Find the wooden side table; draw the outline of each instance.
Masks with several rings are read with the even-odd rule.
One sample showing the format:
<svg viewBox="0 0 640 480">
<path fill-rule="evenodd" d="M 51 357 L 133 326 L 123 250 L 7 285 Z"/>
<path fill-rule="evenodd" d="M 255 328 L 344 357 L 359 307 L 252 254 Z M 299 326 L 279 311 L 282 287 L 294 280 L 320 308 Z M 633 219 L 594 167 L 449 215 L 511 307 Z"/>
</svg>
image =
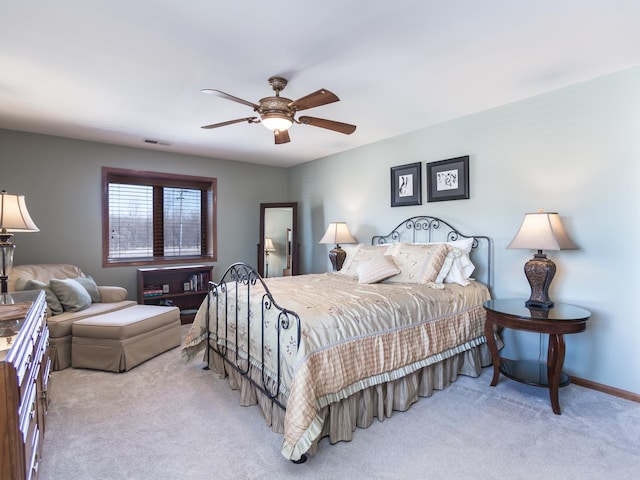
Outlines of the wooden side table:
<svg viewBox="0 0 640 480">
<path fill-rule="evenodd" d="M 491 386 L 496 386 L 501 373 L 514 380 L 530 385 L 548 387 L 552 409 L 555 414 L 561 414 L 558 396 L 559 387 L 569 384 L 569 377 L 562 371 L 565 355 L 565 344 L 563 335 L 582 332 L 586 327 L 586 322 L 590 316 L 590 312 L 580 307 L 556 302 L 553 308 L 547 309 L 526 308 L 524 299 L 495 299 L 484 302 L 487 315 L 485 326 L 485 334 L 492 357 L 494 372 Z M 495 326 L 500 326 L 525 331 L 549 334 L 548 353 L 546 366 L 537 362 L 503 359 L 499 354 L 494 335 Z"/>
</svg>

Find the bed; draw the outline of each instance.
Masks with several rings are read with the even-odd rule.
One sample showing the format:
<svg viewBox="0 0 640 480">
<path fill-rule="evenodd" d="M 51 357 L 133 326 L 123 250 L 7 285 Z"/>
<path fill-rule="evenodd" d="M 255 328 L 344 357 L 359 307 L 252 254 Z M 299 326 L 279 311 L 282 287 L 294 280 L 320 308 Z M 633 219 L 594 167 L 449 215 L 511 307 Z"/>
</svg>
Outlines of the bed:
<svg viewBox="0 0 640 480">
<path fill-rule="evenodd" d="M 320 439 L 328 436 L 331 443 L 351 440 L 356 427 L 368 428 L 376 417 L 382 421 L 396 411 L 405 411 L 421 397 L 430 397 L 435 390 L 443 390 L 461 374 L 477 377 L 491 361 L 484 337 L 484 301 L 490 298 L 492 274 L 492 243 L 489 237 L 464 235 L 444 220 L 428 216 L 417 216 L 403 221 L 387 235 L 373 236 L 371 245 L 359 245 L 350 252 L 340 272 L 263 279 L 249 264 L 237 263 L 229 267 L 218 283 L 210 282 L 209 295 L 200 307 L 184 342 L 184 355 L 190 358 L 203 349 L 206 366 L 229 378 L 231 388 L 240 390 L 240 405 L 259 405 L 267 425 L 283 436 L 281 453 L 286 458 L 298 463 L 315 453 Z"/>
</svg>

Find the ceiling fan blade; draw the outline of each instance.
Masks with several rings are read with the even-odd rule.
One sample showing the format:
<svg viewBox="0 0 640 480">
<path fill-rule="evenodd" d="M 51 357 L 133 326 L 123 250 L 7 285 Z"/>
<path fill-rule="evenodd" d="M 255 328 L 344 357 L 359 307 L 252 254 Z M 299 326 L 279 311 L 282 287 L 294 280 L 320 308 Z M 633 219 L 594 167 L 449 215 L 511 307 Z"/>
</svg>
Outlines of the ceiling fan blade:
<svg viewBox="0 0 640 480">
<path fill-rule="evenodd" d="M 200 128 L 207 129 L 211 129 L 247 121 L 249 123 L 257 123 L 257 117 L 245 117 L 247 118 L 242 118 L 223 122 L 209 125 L 203 126 Z"/>
<path fill-rule="evenodd" d="M 356 130 L 356 126 L 350 124 L 329 120 L 313 117 L 303 116 L 299 118 L 299 123 L 314 126 L 331 130 L 348 135 L 352 133 Z"/>
<path fill-rule="evenodd" d="M 290 141 L 290 137 L 288 131 L 289 130 L 279 131 L 276 130 L 274 133 L 275 144 L 280 144 L 289 143 Z"/>
<path fill-rule="evenodd" d="M 293 109 L 299 111 L 323 105 L 339 101 L 339 98 L 331 92 L 325 89 L 321 89 L 306 96 L 291 102 L 288 106 Z"/>
<path fill-rule="evenodd" d="M 259 106 L 253 103 L 226 93 L 219 90 L 213 89 L 202 89 L 201 92 L 208 94 L 213 94 L 232 101 L 246 105 L 256 110 L 260 108 Z"/>
</svg>

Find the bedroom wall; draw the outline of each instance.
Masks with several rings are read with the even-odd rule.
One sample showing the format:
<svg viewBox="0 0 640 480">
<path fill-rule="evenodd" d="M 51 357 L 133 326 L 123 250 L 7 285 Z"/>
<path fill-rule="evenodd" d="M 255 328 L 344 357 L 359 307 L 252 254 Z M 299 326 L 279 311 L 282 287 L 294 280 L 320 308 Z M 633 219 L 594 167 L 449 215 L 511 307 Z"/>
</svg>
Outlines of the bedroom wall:
<svg viewBox="0 0 640 480">
<path fill-rule="evenodd" d="M 105 166 L 211 177 L 217 178 L 218 258 L 214 268 L 214 277 L 218 278 L 229 265 L 237 261 L 245 261 L 255 266 L 257 259 L 256 246 L 259 240 L 260 202 L 287 202 L 287 169 L 259 165 L 102 144 L 43 135 L 0 130 L 0 188 L 12 193 L 25 195 L 29 211 L 40 232 L 15 234 L 15 264 L 36 263 L 71 263 L 77 265 L 103 285 L 120 285 L 127 288 L 131 299 L 136 295 L 136 267 L 116 267 L 102 268 L 101 235 L 101 167 Z"/>
<path fill-rule="evenodd" d="M 583 306 L 593 312 L 585 333 L 566 336 L 565 370 L 571 375 L 640 394 L 640 329 L 638 321 L 640 283 L 637 274 L 640 261 L 632 243 L 640 234 L 640 68 L 635 68 L 450 121 L 289 169 L 290 200 L 299 202 L 299 232 L 302 246 L 300 267 L 304 273 L 327 271 L 331 268 L 327 256 L 330 246 L 317 244 L 329 222 L 343 219 L 360 242 L 369 244 L 372 234 L 386 233 L 407 217 L 424 213 L 447 219 L 465 233 L 485 234 L 493 237 L 495 258 L 494 297 L 528 297 L 529 287 L 521 269 L 534 252 L 505 249 L 521 223 L 524 213 L 542 209 L 559 212 L 567 231 L 580 248 L 574 251 L 547 252 L 559 268 L 550 290 L 552 299 Z M 423 206 L 390 208 L 390 167 L 415 162 L 429 162 L 470 154 L 470 200 L 427 203 L 423 178 Z M 539 335 L 520 332 L 506 332 L 505 357 L 535 359 L 546 354 L 546 339 L 541 353 Z"/>
</svg>

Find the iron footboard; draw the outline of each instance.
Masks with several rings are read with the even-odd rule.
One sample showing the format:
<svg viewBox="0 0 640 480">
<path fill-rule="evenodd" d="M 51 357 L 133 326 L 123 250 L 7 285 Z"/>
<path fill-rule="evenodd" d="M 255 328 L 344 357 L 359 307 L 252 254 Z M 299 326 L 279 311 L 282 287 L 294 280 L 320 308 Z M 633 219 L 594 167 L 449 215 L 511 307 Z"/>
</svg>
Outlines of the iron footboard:
<svg viewBox="0 0 640 480">
<path fill-rule="evenodd" d="M 286 406 L 279 400 L 279 393 L 283 383 L 282 368 L 282 344 L 281 339 L 283 332 L 292 331 L 295 339 L 293 347 L 297 353 L 300 343 L 300 319 L 297 313 L 282 307 L 277 304 L 263 279 L 250 265 L 243 263 L 235 263 L 226 270 L 219 283 L 209 282 L 209 291 L 207 303 L 206 328 L 207 332 L 207 347 L 205 357 L 207 364 L 205 368 L 209 368 L 210 355 L 212 351 L 218 354 L 226 364 L 235 370 L 269 398 L 274 403 L 286 411 Z M 265 365 L 267 350 L 273 348 L 265 340 L 268 328 L 276 328 L 275 370 L 270 376 Z M 251 338 L 252 326 L 253 322 L 260 322 L 260 338 Z M 261 381 L 257 381 L 250 375 L 252 364 L 260 369 Z M 265 318 L 270 311 L 277 319 L 274 325 L 267 325 Z M 248 353 L 260 351 L 258 359 Z M 248 333 L 243 337 L 238 333 L 242 330 Z M 235 300 L 229 304 L 230 296 Z M 246 306 L 244 310 L 240 307 L 242 303 Z M 212 307 L 215 311 L 212 318 Z M 211 331 L 214 325 L 215 333 Z"/>
</svg>

